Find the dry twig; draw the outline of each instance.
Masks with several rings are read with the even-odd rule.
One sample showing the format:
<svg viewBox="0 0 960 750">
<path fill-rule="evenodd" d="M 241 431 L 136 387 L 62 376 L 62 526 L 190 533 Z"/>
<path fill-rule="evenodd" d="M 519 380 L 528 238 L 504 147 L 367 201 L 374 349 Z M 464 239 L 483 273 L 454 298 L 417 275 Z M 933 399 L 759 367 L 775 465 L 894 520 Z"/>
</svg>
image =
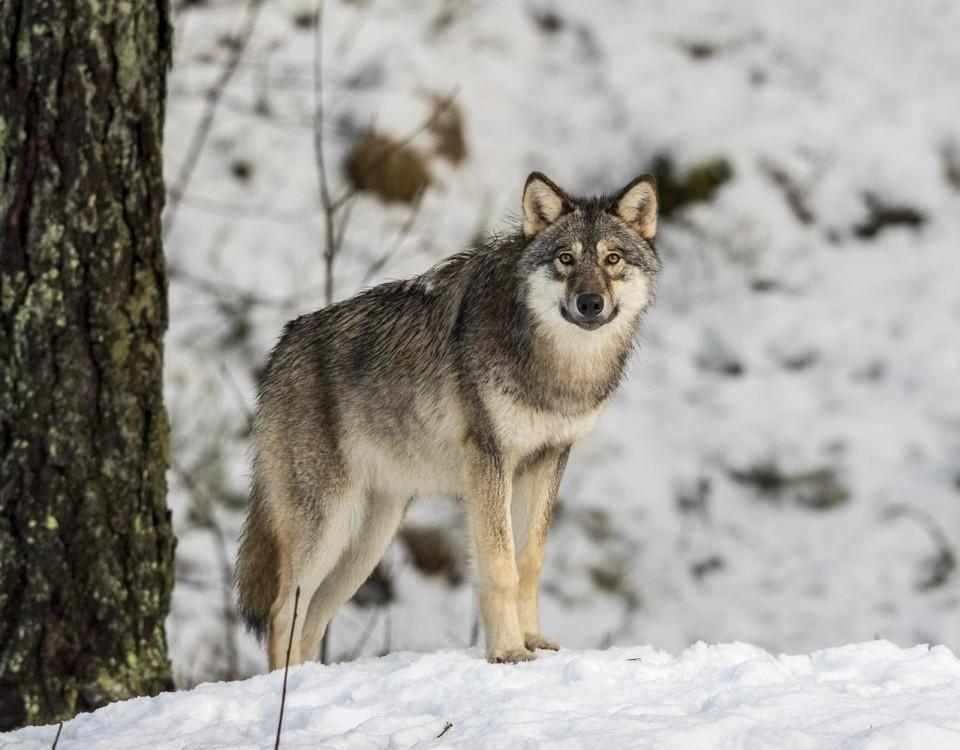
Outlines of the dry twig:
<svg viewBox="0 0 960 750">
<path fill-rule="evenodd" d="M 167 267 L 169 278 L 188 285 L 227 304 L 237 304 L 246 307 L 254 305 L 288 312 L 296 309 L 303 303 L 317 295 L 320 290 L 318 286 L 308 287 L 285 297 L 268 297 L 257 294 L 246 289 L 223 281 L 214 281 L 185 270 L 170 262 Z"/>
<path fill-rule="evenodd" d="M 430 116 L 421 124 L 380 154 L 377 159 L 372 160 L 364 167 L 370 171 L 374 171 L 383 165 L 425 131 L 429 130 L 454 102 L 459 92 L 459 88 L 455 87 L 448 95 L 438 98 L 436 106 Z M 343 204 L 355 197 L 358 191 L 357 187 L 350 187 L 332 201 L 331 207 L 335 210 L 339 209 Z"/>
<path fill-rule="evenodd" d="M 325 235 L 323 257 L 325 265 L 325 304 L 330 305 L 333 300 L 333 267 L 338 248 L 337 241 L 338 235 L 342 239 L 345 227 L 338 233 L 335 229 L 334 222 L 337 216 L 332 203 L 324 153 L 323 132 L 324 107 L 323 100 L 323 0 L 318 0 L 315 19 L 314 78 L 314 149 L 319 188 L 321 208 L 324 218 L 324 231 Z"/>
<path fill-rule="evenodd" d="M 228 84 L 235 73 L 250 41 L 264 0 L 250 0 L 248 7 L 246 20 L 235 42 L 230 45 L 228 56 L 215 83 L 207 93 L 205 110 L 189 144 L 186 154 L 168 191 L 168 200 L 163 222 L 163 237 L 167 236 L 172 228 L 179 205 L 210 133 L 217 110 Z"/>
<path fill-rule="evenodd" d="M 290 633 L 286 658 L 280 707 L 276 737 L 274 750 L 279 750 L 280 740 L 287 688 L 287 681 L 291 651 L 298 611 L 298 605 L 301 587 L 297 586 L 295 593 L 294 607 L 292 621 L 290 627 Z"/>
<path fill-rule="evenodd" d="M 395 255 L 404 241 L 410 234 L 419 216 L 424 191 L 422 188 L 414 199 L 410 213 L 399 230 L 391 246 L 369 266 L 361 282 L 361 286 L 368 284 L 386 265 Z"/>
</svg>

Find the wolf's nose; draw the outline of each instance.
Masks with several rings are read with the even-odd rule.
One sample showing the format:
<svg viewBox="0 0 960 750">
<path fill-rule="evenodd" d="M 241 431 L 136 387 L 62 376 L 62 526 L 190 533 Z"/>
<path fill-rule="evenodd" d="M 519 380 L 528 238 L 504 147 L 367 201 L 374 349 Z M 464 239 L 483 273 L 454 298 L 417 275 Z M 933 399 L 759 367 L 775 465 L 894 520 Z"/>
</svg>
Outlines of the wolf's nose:
<svg viewBox="0 0 960 750">
<path fill-rule="evenodd" d="M 603 311 L 604 305 L 604 299 L 602 295 L 593 293 L 579 295 L 576 300 L 577 311 L 583 316 L 587 318 L 593 318 L 599 315 Z"/>
</svg>

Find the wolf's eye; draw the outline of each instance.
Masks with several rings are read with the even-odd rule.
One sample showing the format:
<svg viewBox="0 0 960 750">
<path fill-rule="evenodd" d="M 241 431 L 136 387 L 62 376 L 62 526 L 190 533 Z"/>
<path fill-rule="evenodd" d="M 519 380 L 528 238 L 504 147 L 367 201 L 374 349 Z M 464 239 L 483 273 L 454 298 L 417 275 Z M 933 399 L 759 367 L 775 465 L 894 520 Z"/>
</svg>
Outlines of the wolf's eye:
<svg viewBox="0 0 960 750">
<path fill-rule="evenodd" d="M 557 255 L 558 259 L 561 263 L 565 265 L 571 265 L 574 261 L 574 256 L 569 252 L 564 252 Z"/>
<path fill-rule="evenodd" d="M 620 254 L 614 253 L 609 253 L 605 258 L 605 262 L 609 265 L 615 265 L 620 262 L 621 258 Z"/>
</svg>

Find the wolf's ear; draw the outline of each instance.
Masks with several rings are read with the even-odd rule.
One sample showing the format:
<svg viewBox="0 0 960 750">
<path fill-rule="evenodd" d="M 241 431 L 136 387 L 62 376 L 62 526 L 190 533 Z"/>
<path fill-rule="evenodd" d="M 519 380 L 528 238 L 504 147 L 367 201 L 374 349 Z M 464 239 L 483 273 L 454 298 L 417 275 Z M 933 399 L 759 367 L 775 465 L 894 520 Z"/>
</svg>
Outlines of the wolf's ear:
<svg viewBox="0 0 960 750">
<path fill-rule="evenodd" d="M 652 240 L 656 233 L 657 223 L 658 202 L 655 177 L 648 174 L 636 178 L 626 186 L 614 200 L 612 204 L 612 212 L 647 240 Z"/>
<path fill-rule="evenodd" d="M 565 193 L 544 175 L 538 172 L 533 172 L 528 177 L 524 187 L 522 203 L 523 209 L 523 235 L 528 239 L 533 237 L 566 213 L 571 210 L 572 206 Z"/>
</svg>

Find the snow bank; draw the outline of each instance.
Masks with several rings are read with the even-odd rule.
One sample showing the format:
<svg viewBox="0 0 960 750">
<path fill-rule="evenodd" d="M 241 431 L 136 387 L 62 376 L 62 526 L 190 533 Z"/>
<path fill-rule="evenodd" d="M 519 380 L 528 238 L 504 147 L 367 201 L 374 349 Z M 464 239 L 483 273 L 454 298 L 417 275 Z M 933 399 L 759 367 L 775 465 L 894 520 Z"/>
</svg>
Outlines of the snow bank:
<svg viewBox="0 0 960 750">
<path fill-rule="evenodd" d="M 335 274 L 337 297 L 351 296 L 362 285 L 421 272 L 519 209 L 519 191 L 529 170 L 540 169 L 573 191 L 614 190 L 666 154 L 681 172 L 722 156 L 735 175 L 709 202 L 689 205 L 662 224 L 663 279 L 629 378 L 591 436 L 573 448 L 545 564 L 541 610 L 548 633 L 573 649 L 644 642 L 675 653 L 695 642 L 749 641 L 770 650 L 800 652 L 882 636 L 899 644 L 943 643 L 960 652 L 957 574 L 950 569 L 960 547 L 960 346 L 960 178 L 960 31 L 960 3 L 940 0 L 628 3 L 612 0 L 490 1 L 479 3 L 326 3 L 324 86 L 331 115 L 327 154 L 336 194 L 346 188 L 340 169 L 354 136 L 372 122 L 391 138 L 404 138 L 430 114 L 430 96 L 457 90 L 469 154 L 459 166 L 433 160 L 436 181 L 393 259 L 369 280 L 370 263 L 396 242 L 409 210 L 365 195 L 357 202 Z M 262 7 L 255 35 L 225 97 L 166 246 L 173 274 L 166 362 L 173 456 L 212 498 L 232 557 L 248 483 L 246 411 L 252 407 L 254 378 L 287 319 L 321 306 L 324 275 L 312 130 L 314 32 L 301 19 L 313 0 L 273 0 Z M 229 567 L 219 560 L 209 527 L 184 482 L 171 473 L 171 501 L 178 538 L 177 582 L 169 626 L 172 658 L 181 685 L 263 668 L 253 640 L 230 628 Z M 165 143 L 167 175 L 177 174 L 248 3 L 243 0 L 179 4 Z M 472 587 L 423 576 L 399 540 L 386 555 L 395 595 L 360 654 L 368 657 L 386 648 L 426 651 L 469 645 L 475 618 Z M 865 194 L 925 214 L 922 227 L 893 226 L 869 239 L 857 233 L 869 214 Z M 374 614 L 350 605 L 333 622 L 330 654 L 351 655 Z M 827 501 L 812 501 L 796 491 L 764 492 L 749 475 L 778 469 L 786 484 L 804 477 L 827 477 Z M 458 531 L 457 512 L 417 503 L 408 521 Z M 261 305 L 234 315 L 242 292 L 291 303 L 290 310 Z M 222 295 L 199 288 L 190 275 L 224 285 Z M 411 144 L 426 154 L 434 146 L 427 132 Z"/>
<path fill-rule="evenodd" d="M 901 648 L 882 640 L 795 655 L 774 656 L 755 646 L 739 643 L 710 646 L 699 642 L 676 656 L 648 647 L 541 654 L 535 662 L 513 666 L 488 665 L 475 650 L 451 650 L 426 654 L 404 653 L 330 666 L 311 664 L 290 670 L 282 748 L 490 747 L 731 748 L 955 749 L 960 746 L 960 662 L 946 646 Z M 282 682 L 282 671 L 237 682 L 204 684 L 190 691 L 127 701 L 78 717 L 64 726 L 59 748 L 153 748 L 157 750 L 197 748 L 264 748 L 273 746 Z M 23 730 L 0 737 L 0 745 L 8 749 L 48 748 L 57 728 L 48 726 Z"/>
</svg>

